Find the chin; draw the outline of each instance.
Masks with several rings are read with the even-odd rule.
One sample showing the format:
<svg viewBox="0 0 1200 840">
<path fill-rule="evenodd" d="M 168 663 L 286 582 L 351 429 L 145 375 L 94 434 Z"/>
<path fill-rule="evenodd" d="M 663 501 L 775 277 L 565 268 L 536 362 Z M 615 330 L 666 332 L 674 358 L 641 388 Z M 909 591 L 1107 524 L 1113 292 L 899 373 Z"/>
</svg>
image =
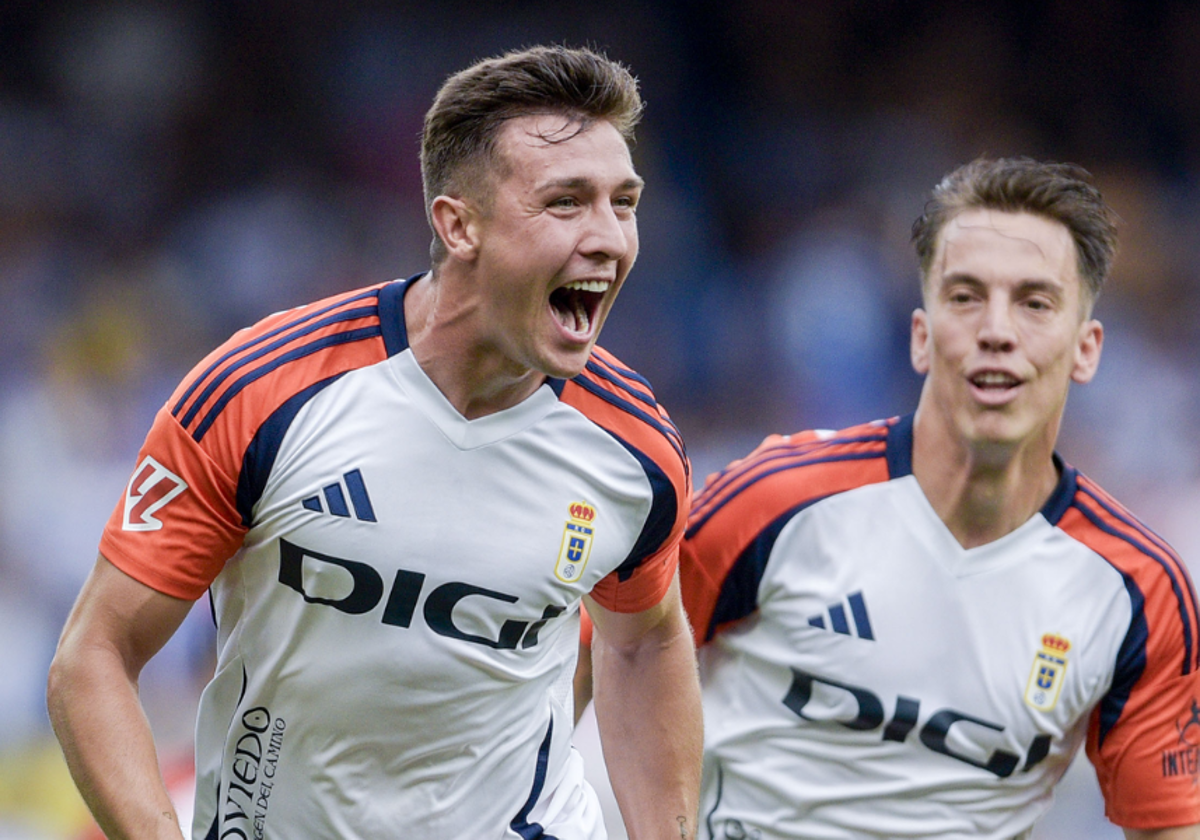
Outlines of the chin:
<svg viewBox="0 0 1200 840">
<path fill-rule="evenodd" d="M 555 358 L 544 360 L 543 364 L 539 366 L 541 372 L 552 378 L 568 380 L 573 378 L 583 372 L 590 357 L 591 347 L 578 353 L 564 354 L 556 354 Z"/>
</svg>

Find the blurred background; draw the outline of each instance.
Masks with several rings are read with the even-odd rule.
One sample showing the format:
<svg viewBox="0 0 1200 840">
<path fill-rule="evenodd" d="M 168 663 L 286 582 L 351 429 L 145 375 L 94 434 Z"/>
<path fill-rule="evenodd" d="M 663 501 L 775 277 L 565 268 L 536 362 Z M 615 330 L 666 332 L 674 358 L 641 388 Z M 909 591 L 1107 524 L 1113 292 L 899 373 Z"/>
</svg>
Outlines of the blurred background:
<svg viewBox="0 0 1200 840">
<path fill-rule="evenodd" d="M 981 154 L 1067 160 L 1087 166 L 1122 219 L 1122 247 L 1113 279 L 1097 307 L 1108 334 L 1098 380 L 1071 395 L 1061 452 L 1143 516 L 1194 564 L 1200 561 L 1200 44 L 1200 7 L 1191 2 L 810 0 L 422 3 L 217 0 L 74 2 L 8 0 L 0 6 L 0 840 L 74 840 L 87 834 L 88 819 L 66 775 L 44 711 L 44 679 L 60 626 L 93 560 L 101 527 L 121 494 L 153 414 L 188 368 L 231 332 L 269 313 L 327 294 L 423 271 L 429 263 L 417 155 L 422 116 L 443 77 L 478 58 L 543 41 L 595 46 L 628 64 L 640 78 L 648 105 L 634 159 L 648 186 L 641 209 L 642 254 L 603 337 L 604 345 L 649 377 L 688 441 L 698 481 L 774 431 L 840 426 L 911 410 L 920 384 L 908 365 L 907 331 L 918 288 L 908 233 L 932 185 L 948 170 Z M 187 764 L 195 699 L 211 665 L 212 627 L 204 600 L 144 677 L 143 694 L 168 767 Z M 1083 761 L 1070 774 L 1038 838 L 1119 838 L 1103 819 L 1093 776 Z M 585 729 L 580 745 L 594 755 L 594 738 Z"/>
</svg>

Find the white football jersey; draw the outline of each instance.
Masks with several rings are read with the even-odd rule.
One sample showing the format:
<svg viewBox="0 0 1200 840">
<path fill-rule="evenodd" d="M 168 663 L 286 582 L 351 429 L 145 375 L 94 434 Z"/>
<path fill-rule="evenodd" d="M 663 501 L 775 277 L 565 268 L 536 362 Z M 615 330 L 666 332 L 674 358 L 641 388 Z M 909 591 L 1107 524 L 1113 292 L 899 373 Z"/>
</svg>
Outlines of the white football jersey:
<svg viewBox="0 0 1200 840">
<path fill-rule="evenodd" d="M 517 406 L 470 422 L 456 412 L 408 351 L 402 317 L 403 283 L 348 294 L 272 317 L 235 337 L 198 366 L 159 414 L 125 498 L 105 533 L 101 552 L 128 573 L 169 594 L 195 598 L 210 585 L 218 634 L 218 670 L 202 696 L 198 725 L 194 838 L 603 838 L 600 809 L 570 742 L 573 720 L 571 682 L 577 648 L 580 597 L 589 592 L 608 608 L 632 612 L 656 604 L 670 583 L 688 502 L 687 465 L 677 434 L 641 379 L 599 349 L 576 380 L 548 383 Z"/>
<path fill-rule="evenodd" d="M 1098 772 L 1111 820 L 1132 827 L 1171 826 L 1200 820 L 1195 744 L 1200 744 L 1196 598 L 1184 567 L 1170 549 L 1087 479 L 1064 465 L 1060 485 L 1042 511 L 1006 537 L 965 550 L 940 520 L 911 473 L 911 417 L 837 432 L 775 438 L 709 481 L 694 506 L 680 563 L 684 598 L 701 643 L 706 750 L 701 835 L 713 838 L 1010 838 L 1022 836 L 1049 806 L 1054 786 L 1083 742 Z"/>
</svg>

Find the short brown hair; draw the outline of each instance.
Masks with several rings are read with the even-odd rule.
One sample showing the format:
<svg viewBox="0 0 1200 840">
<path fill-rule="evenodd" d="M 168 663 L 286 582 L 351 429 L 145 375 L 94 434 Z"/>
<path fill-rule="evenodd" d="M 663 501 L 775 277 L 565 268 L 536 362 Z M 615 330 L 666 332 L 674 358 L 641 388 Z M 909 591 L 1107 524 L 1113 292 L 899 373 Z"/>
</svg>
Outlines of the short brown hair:
<svg viewBox="0 0 1200 840">
<path fill-rule="evenodd" d="M 1036 161 L 1026 157 L 992 159 L 980 158 L 949 173 L 933 190 L 922 215 L 912 226 L 912 239 L 919 259 L 922 281 L 926 281 L 933 262 L 939 233 L 950 220 L 964 210 L 979 208 L 1010 212 L 1026 212 L 1062 223 L 1068 229 L 1076 248 L 1078 270 L 1092 302 L 1098 297 L 1111 268 L 1116 249 L 1116 215 L 1104 201 L 1087 171 L 1073 164 Z"/>
<path fill-rule="evenodd" d="M 436 196 L 485 189 L 488 165 L 495 163 L 496 138 L 507 119 L 538 114 L 559 114 L 579 123 L 580 131 L 601 120 L 610 122 L 630 145 L 643 108 L 637 81 L 624 66 L 592 50 L 559 46 L 537 46 L 481 61 L 449 77 L 441 87 L 425 117 L 420 158 L 427 216 Z M 444 247 L 435 232 L 430 254 L 435 265 L 445 257 Z"/>
</svg>

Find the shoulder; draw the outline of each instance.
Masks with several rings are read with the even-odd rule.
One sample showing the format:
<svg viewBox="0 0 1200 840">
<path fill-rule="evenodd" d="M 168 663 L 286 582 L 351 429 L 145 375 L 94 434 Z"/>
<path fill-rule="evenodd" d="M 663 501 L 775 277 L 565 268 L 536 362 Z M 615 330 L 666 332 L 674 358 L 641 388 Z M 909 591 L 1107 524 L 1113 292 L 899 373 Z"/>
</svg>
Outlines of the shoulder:
<svg viewBox="0 0 1200 840">
<path fill-rule="evenodd" d="M 780 531 L 799 511 L 830 497 L 859 487 L 886 482 L 904 467 L 911 446 L 900 418 L 850 427 L 836 432 L 811 430 L 784 436 L 773 434 L 748 455 L 710 477 L 694 501 L 681 552 L 680 575 L 682 596 L 699 646 L 712 637 L 718 626 L 743 618 L 757 609 L 759 587 Z M 889 459 L 889 439 L 899 427 L 897 439 L 893 440 Z"/>
<path fill-rule="evenodd" d="M 665 409 L 658 401 L 649 382 L 606 350 L 595 346 L 584 370 L 577 376 L 561 384 L 560 400 L 575 409 L 615 438 L 641 460 L 647 460 L 668 476 L 675 487 L 684 488 L 690 494 L 690 465 L 681 435 Z"/>
<path fill-rule="evenodd" d="M 166 405 L 171 415 L 198 444 L 234 406 L 240 422 L 250 431 L 288 400 L 357 367 L 372 364 L 386 358 L 385 326 L 387 302 L 381 292 L 397 284 L 382 284 L 333 296 L 274 314 L 238 332 L 208 355 L 184 378 Z"/>
<path fill-rule="evenodd" d="M 854 426 L 838 431 L 808 430 L 788 435 L 770 435 L 750 454 L 709 477 L 694 502 L 686 538 L 694 539 L 716 519 L 728 518 L 745 526 L 752 519 L 761 527 L 780 516 L 833 495 L 889 479 L 888 438 L 898 419 L 894 418 Z"/>
<path fill-rule="evenodd" d="M 1188 674 L 1200 667 L 1200 620 L 1195 589 L 1185 564 L 1169 544 L 1095 482 L 1076 470 L 1068 468 L 1069 490 L 1053 523 L 1066 534 L 1095 553 L 1121 574 L 1132 603 L 1136 631 L 1145 634 L 1146 653 L 1153 659 L 1162 658 L 1174 661 L 1179 673 Z"/>
</svg>

